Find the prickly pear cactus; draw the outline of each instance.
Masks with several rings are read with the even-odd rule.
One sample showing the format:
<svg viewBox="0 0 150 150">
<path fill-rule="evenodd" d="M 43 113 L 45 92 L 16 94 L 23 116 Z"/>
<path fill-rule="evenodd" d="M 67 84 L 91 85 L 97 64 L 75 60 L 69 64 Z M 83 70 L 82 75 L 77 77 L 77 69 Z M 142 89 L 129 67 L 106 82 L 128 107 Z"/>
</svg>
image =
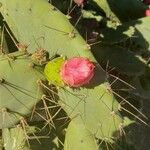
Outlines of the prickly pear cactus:
<svg viewBox="0 0 150 150">
<path fill-rule="evenodd" d="M 90 59 L 96 63 L 96 61 L 88 48 L 88 46 L 78 33 L 69 22 L 67 18 L 51 5 L 46 2 L 47 1 L 38 0 L 36 4 L 33 5 L 33 1 L 27 0 L 29 1 L 22 2 L 15 0 L 17 3 L 12 2 L 2 1 L 2 13 L 4 17 L 9 24 L 14 34 L 17 38 L 19 42 L 30 44 L 28 49 L 31 53 L 36 47 L 32 42 L 36 39 L 43 36 L 45 37 L 45 48 L 49 50 L 50 54 L 51 55 L 57 51 L 58 54 L 62 54 L 68 57 L 75 56 L 80 55 L 78 56 L 86 57 Z M 116 135 L 115 132 L 120 129 L 123 122 L 123 120 L 118 110 L 119 105 L 117 101 L 114 97 L 107 81 L 106 76 L 103 70 L 102 70 L 97 63 L 95 76 L 93 80 L 89 85 L 89 87 L 75 89 L 63 87 L 58 90 L 58 94 L 60 98 L 60 104 L 67 113 L 69 117 L 73 119 L 75 116 L 80 116 L 76 123 L 83 123 L 87 129 L 94 135 L 98 138 L 105 139 L 109 141 Z M 43 13 L 39 14 L 39 8 Z M 28 19 L 23 22 L 22 18 Z M 29 24 L 28 22 L 31 22 L 31 18 L 33 23 Z M 59 44 L 54 43 L 59 40 Z M 39 19 L 35 18 L 38 16 Z M 23 30 L 25 28 L 28 30 Z M 52 66 L 48 68 L 51 69 Z"/>
<path fill-rule="evenodd" d="M 114 134 L 121 129 L 123 123 L 123 119 L 120 115 L 118 110 L 119 106 L 119 105 L 109 89 L 109 85 L 103 84 L 100 85 L 92 89 L 80 89 L 72 90 L 71 88 L 65 89 L 60 89 L 59 92 L 60 97 L 62 100 L 60 101 L 62 106 L 67 113 L 72 119 L 78 116 L 79 116 L 77 122 L 79 123 L 83 123 L 88 130 L 94 135 L 98 138 L 105 140 L 112 141 L 110 140 L 114 138 L 119 134 Z M 108 89 L 106 88 L 108 85 Z"/>
<path fill-rule="evenodd" d="M 85 124 L 79 124 L 74 122 L 74 120 L 72 120 L 69 125 L 67 129 L 67 131 L 65 139 L 64 150 L 72 150 L 81 149 L 92 150 L 96 150 L 98 149 L 95 138 L 94 137 L 86 128 L 84 125 Z"/>
<path fill-rule="evenodd" d="M 29 52 L 34 52 L 39 46 L 48 51 L 49 51 L 50 55 L 51 56 L 52 56 L 57 53 L 69 56 L 76 56 L 81 55 L 85 56 L 90 53 L 89 51 L 89 47 L 83 39 L 72 25 L 70 24 L 69 19 L 56 8 L 47 2 L 47 0 L 37 0 L 36 3 L 32 0 L 28 0 L 24 2 L 17 0 L 9 2 L 5 0 L 0 0 L 2 4 L 1 8 L 0 8 L 3 15 L 10 28 L 15 36 L 19 43 L 23 44 L 28 45 L 28 48 L 27 48 Z M 90 54 L 89 57 L 91 57 Z"/>
<path fill-rule="evenodd" d="M 27 115 L 31 112 L 33 107 L 42 97 L 43 92 L 41 87 L 39 83 L 38 82 L 43 79 L 43 76 L 40 69 L 36 66 L 34 66 L 32 62 L 26 54 L 16 52 L 8 55 L 1 55 L 0 58 L 0 101 L 1 99 L 0 108 L 0 129 L 13 126 L 23 117 Z"/>
<path fill-rule="evenodd" d="M 70 118 L 75 118 L 78 116 L 77 122 L 85 125 L 86 128 L 93 134 L 97 137 L 103 139 L 107 138 L 106 139 L 110 140 L 113 136 L 116 131 L 120 129 L 120 128 L 123 123 L 123 117 L 122 119 L 118 110 L 119 108 L 119 104 L 113 95 L 112 91 L 107 81 L 105 73 L 103 72 L 99 66 L 96 66 L 95 73 L 95 75 L 89 85 L 88 85 L 84 87 L 74 88 L 64 86 L 60 86 L 58 90 L 58 94 L 60 98 L 59 102 L 62 107 L 67 113 Z M 58 63 L 58 67 L 61 59 L 55 58 L 57 59 L 52 60 L 52 62 L 47 64 L 45 68 L 45 73 L 48 80 L 52 83 L 56 82 L 55 78 L 47 71 L 51 68 Z M 59 67 L 55 71 L 55 76 L 59 76 Z"/>
<path fill-rule="evenodd" d="M 6 150 L 30 150 L 30 149 L 27 144 L 26 139 L 25 133 L 23 129 L 21 127 L 18 127 L 9 129 L 7 128 L 3 129 L 3 134 L 2 132 L 3 136 L 4 146 Z"/>
<path fill-rule="evenodd" d="M 144 12 L 146 9 L 146 7 L 141 1 L 137 0 L 120 0 L 122 1 L 118 0 L 117 1 L 115 0 L 93 0 L 93 2 L 94 2 L 105 12 L 107 17 L 111 20 L 115 21 L 119 23 L 129 21 L 132 19 L 136 19 L 140 17 L 143 17 L 145 15 Z"/>
<path fill-rule="evenodd" d="M 18 43 L 17 45 L 26 45 L 26 54 L 16 52 L 8 55 L 0 55 L 0 98 L 2 99 L 0 116 L 2 120 L 0 124 L 1 128 L 11 127 L 18 123 L 21 118 L 27 116 L 31 112 L 34 105 L 41 100 L 43 93 L 41 86 L 47 91 L 45 92 L 49 97 L 52 93 L 57 98 L 57 102 L 55 99 L 49 100 L 57 105 L 52 107 L 60 107 L 66 112 L 67 116 L 71 121 L 67 129 L 64 150 L 72 150 L 75 146 L 73 145 L 78 145 L 79 149 L 90 149 L 94 150 L 98 149 L 98 144 L 96 139 L 110 143 L 113 143 L 120 135 L 123 130 L 123 127 L 127 125 L 126 121 L 120 112 L 122 107 L 117 99 L 118 95 L 114 95 L 115 92 L 112 89 L 108 81 L 108 75 L 101 67 L 93 55 L 91 48 L 75 28 L 70 22 L 67 16 L 63 14 L 56 8 L 45 0 L 36 0 L 36 2 L 31 0 L 22 1 L 18 0 L 9 1 L 5 0 L 0 0 L 1 6 L 1 12 L 11 31 L 15 37 Z M 65 62 L 61 58 L 69 59 L 73 57 L 81 57 L 88 58 L 95 65 L 94 76 L 88 84 L 82 87 L 74 88 L 65 85 L 60 77 L 60 67 Z M 106 1 L 92 0 L 103 9 L 109 19 L 115 20 L 117 23 L 121 23 L 129 18 L 120 19 L 124 16 L 124 12 L 121 13 L 121 17 L 117 16 L 110 8 L 110 7 Z M 142 62 L 134 58 L 134 59 L 129 60 L 135 64 L 133 66 L 129 64 L 130 68 L 122 68 L 123 62 L 118 70 L 128 75 L 129 74 L 134 75 L 133 71 L 139 74 L 139 75 L 145 71 Z M 39 53 L 35 53 L 39 50 L 45 52 L 45 49 L 49 54 L 50 58 L 47 59 L 44 53 L 43 53 L 44 59 L 39 59 Z M 39 61 L 34 64 L 32 61 L 33 56 L 37 56 Z M 44 82 L 43 84 L 39 84 L 41 80 L 45 78 L 45 76 L 48 82 Z M 143 6 L 139 8 L 139 4 L 136 3 L 138 10 L 144 10 Z M 50 59 L 57 53 L 61 57 Z M 127 60 L 134 55 L 130 53 L 129 58 L 125 59 L 125 63 L 129 61 Z M 46 106 L 47 111 L 46 115 L 50 114 L 48 106 Z M 51 85 L 56 87 L 54 91 L 50 89 Z M 112 60 L 114 67 L 117 63 Z M 112 2 L 115 9 L 117 6 Z M 130 38 L 135 33 L 131 33 Z M 134 67 L 138 65 L 138 70 Z M 123 98 L 122 102 L 127 102 Z M 80 137 L 80 132 L 84 133 Z M 137 15 L 141 17 L 141 13 Z M 6 137 L 2 137 L 7 141 Z M 109 60 L 107 57 L 105 61 Z M 40 67 L 38 64 L 40 61 Z M 43 117 L 47 121 L 46 125 L 48 121 Z"/>
</svg>

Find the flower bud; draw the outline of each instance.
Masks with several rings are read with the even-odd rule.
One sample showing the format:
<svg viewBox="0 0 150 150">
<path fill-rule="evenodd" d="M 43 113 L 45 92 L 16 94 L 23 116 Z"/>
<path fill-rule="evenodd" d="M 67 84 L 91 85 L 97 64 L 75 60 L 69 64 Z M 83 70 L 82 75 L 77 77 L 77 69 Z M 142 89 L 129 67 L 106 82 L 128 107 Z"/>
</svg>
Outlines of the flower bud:
<svg viewBox="0 0 150 150">
<path fill-rule="evenodd" d="M 150 9 L 147 9 L 145 12 L 146 17 L 147 16 L 150 16 Z"/>
<path fill-rule="evenodd" d="M 78 6 L 82 6 L 83 8 L 84 2 L 86 0 L 74 0 L 74 1 Z"/>
<path fill-rule="evenodd" d="M 95 66 L 94 65 L 89 59 L 81 57 L 75 57 L 70 59 L 65 61 L 65 62 L 62 66 L 60 72 L 61 77 L 64 82 L 68 85 L 72 87 L 79 87 L 86 84 L 91 80 L 94 75 L 94 70 Z"/>
</svg>

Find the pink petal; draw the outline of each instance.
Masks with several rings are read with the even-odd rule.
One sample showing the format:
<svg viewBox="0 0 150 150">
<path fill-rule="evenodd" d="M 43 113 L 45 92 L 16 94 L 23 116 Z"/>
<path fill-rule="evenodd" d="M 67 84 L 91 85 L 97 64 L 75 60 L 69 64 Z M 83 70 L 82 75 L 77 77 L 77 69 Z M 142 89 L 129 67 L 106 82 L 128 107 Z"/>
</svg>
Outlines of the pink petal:
<svg viewBox="0 0 150 150">
<path fill-rule="evenodd" d="M 92 62 L 91 63 L 89 59 L 81 57 L 75 57 L 65 61 L 64 65 L 62 66 L 60 74 L 64 82 L 68 85 L 73 87 L 77 87 L 87 84 L 91 80 L 94 75 L 94 67 L 95 67 L 93 63 Z"/>
</svg>

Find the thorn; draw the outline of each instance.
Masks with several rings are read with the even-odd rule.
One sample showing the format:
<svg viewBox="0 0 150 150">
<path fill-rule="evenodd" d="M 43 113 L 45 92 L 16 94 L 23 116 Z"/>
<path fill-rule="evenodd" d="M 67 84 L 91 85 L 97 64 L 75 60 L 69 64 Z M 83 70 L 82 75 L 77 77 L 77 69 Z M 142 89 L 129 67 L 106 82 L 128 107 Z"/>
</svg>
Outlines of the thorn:
<svg viewBox="0 0 150 150">
<path fill-rule="evenodd" d="M 91 46 L 88 44 L 86 44 L 86 49 L 91 50 Z"/>
<path fill-rule="evenodd" d="M 41 86 L 42 85 L 42 81 L 39 79 L 38 81 L 37 79 L 37 84 Z"/>
<path fill-rule="evenodd" d="M 0 84 L 1 84 L 5 83 L 5 79 L 1 78 L 0 80 Z"/>
<path fill-rule="evenodd" d="M 66 16 L 69 21 L 72 17 L 70 15 L 66 15 Z"/>
<path fill-rule="evenodd" d="M 54 11 L 58 10 L 53 6 L 52 9 Z"/>
<path fill-rule="evenodd" d="M 1 111 L 4 112 L 2 113 L 7 112 L 7 108 L 1 108 Z"/>
<path fill-rule="evenodd" d="M 121 111 L 121 106 L 122 105 L 118 104 L 118 110 Z"/>
<path fill-rule="evenodd" d="M 115 111 L 111 111 L 113 112 L 110 112 L 110 115 L 115 116 Z"/>
<path fill-rule="evenodd" d="M 69 38 L 75 38 L 75 33 L 73 29 L 69 34 Z"/>
<path fill-rule="evenodd" d="M 44 93 L 41 98 L 41 99 L 45 99 L 46 97 L 46 95 Z"/>
<path fill-rule="evenodd" d="M 35 64 L 34 63 L 30 63 L 29 66 L 30 68 L 34 68 L 35 66 Z"/>
<path fill-rule="evenodd" d="M 16 44 L 16 45 L 19 51 L 26 53 L 27 53 L 27 49 L 29 46 L 30 45 L 19 43 Z"/>
</svg>

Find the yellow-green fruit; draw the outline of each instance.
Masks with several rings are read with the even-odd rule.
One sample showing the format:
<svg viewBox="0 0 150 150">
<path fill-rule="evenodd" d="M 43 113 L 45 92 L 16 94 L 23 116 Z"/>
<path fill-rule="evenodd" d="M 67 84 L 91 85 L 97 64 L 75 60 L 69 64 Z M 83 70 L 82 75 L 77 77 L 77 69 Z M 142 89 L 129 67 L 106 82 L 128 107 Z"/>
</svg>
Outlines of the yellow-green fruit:
<svg viewBox="0 0 150 150">
<path fill-rule="evenodd" d="M 63 57 L 59 57 L 57 58 L 56 58 L 46 64 L 44 71 L 44 73 L 47 79 L 50 83 L 55 85 L 58 86 L 63 86 L 64 84 L 61 78 L 60 73 L 60 69 L 63 64 L 65 60 Z"/>
</svg>

